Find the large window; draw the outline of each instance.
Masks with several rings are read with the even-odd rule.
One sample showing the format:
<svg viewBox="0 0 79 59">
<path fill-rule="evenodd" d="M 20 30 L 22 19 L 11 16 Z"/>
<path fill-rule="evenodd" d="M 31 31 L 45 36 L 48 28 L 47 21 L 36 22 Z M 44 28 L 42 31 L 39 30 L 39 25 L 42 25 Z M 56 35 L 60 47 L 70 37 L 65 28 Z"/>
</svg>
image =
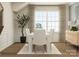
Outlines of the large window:
<svg viewBox="0 0 79 59">
<path fill-rule="evenodd" d="M 54 30 L 55 32 L 59 32 L 59 24 L 60 20 L 59 15 L 59 11 L 55 10 L 57 11 L 35 11 L 35 28 L 45 29 L 47 31 Z"/>
</svg>

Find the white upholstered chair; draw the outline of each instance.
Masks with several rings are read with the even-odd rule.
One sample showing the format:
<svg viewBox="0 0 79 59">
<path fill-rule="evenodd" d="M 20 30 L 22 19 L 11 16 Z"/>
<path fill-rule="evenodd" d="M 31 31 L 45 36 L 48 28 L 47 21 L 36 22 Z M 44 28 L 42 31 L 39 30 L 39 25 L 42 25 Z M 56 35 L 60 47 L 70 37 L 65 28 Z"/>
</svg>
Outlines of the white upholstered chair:
<svg viewBox="0 0 79 59">
<path fill-rule="evenodd" d="M 46 36 L 45 30 L 35 30 L 33 35 L 32 38 L 31 40 L 30 38 L 29 47 L 30 54 L 32 51 L 32 47 L 33 43 L 35 45 L 46 45 L 47 54 L 48 53 L 50 53 L 50 44 Z"/>
<path fill-rule="evenodd" d="M 27 43 L 30 37 L 30 32 L 29 28 L 26 28 L 26 33 Z"/>
</svg>

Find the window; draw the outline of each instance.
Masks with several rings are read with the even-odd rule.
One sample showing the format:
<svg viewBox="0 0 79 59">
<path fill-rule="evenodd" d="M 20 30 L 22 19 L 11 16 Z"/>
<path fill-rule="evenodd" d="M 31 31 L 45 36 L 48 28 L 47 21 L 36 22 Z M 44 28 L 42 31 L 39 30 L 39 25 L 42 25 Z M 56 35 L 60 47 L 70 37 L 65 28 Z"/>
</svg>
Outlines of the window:
<svg viewBox="0 0 79 59">
<path fill-rule="evenodd" d="M 51 29 L 55 31 L 55 32 L 59 32 L 59 21 L 60 23 L 59 18 L 59 11 L 55 10 L 57 11 L 35 11 L 35 28 L 45 29 L 46 31 L 50 31 Z"/>
<path fill-rule="evenodd" d="M 35 14 L 35 28 L 39 28 L 39 25 L 38 27 L 37 24 L 41 24 L 41 27 L 40 28 L 45 29 L 46 29 L 46 12 L 44 11 L 36 11 Z"/>
</svg>

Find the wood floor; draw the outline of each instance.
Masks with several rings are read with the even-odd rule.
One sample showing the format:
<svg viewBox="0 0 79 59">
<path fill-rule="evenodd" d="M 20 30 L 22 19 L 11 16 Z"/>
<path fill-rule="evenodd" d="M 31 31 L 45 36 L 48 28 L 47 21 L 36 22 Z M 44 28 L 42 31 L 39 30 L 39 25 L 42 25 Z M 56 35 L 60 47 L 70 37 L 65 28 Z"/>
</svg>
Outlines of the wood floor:
<svg viewBox="0 0 79 59">
<path fill-rule="evenodd" d="M 15 43 L 13 44 L 7 48 L 2 51 L 1 54 L 4 55 L 10 55 L 13 54 L 11 55 L 15 54 L 13 55 L 17 54 L 24 45 L 24 43 Z"/>
<path fill-rule="evenodd" d="M 53 43 L 59 50 L 62 54 L 62 55 L 67 56 L 79 56 L 79 47 L 74 46 L 68 43 Z M 23 43 L 14 43 L 14 44 L 7 48 L 1 52 L 1 55 L 17 55 L 17 54 L 22 48 L 25 44 Z"/>
<path fill-rule="evenodd" d="M 79 56 L 79 47 L 77 46 L 72 45 L 66 42 L 64 43 L 54 43 L 56 47 L 60 50 L 63 55 L 65 55 L 70 56 L 68 55 L 73 56 L 71 55 L 75 56 Z"/>
</svg>

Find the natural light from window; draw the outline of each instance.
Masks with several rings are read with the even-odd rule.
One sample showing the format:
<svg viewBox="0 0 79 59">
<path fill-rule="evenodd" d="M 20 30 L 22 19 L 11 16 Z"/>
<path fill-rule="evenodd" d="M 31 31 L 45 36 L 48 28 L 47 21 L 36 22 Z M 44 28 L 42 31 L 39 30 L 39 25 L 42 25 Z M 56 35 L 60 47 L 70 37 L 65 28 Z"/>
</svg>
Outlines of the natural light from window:
<svg viewBox="0 0 79 59">
<path fill-rule="evenodd" d="M 55 32 L 59 32 L 59 28 L 61 28 L 59 26 L 60 22 L 59 11 L 57 10 L 55 11 L 35 11 L 35 28 L 38 29 L 36 28 L 44 29 L 49 32 L 51 30 L 53 30 Z"/>
</svg>

